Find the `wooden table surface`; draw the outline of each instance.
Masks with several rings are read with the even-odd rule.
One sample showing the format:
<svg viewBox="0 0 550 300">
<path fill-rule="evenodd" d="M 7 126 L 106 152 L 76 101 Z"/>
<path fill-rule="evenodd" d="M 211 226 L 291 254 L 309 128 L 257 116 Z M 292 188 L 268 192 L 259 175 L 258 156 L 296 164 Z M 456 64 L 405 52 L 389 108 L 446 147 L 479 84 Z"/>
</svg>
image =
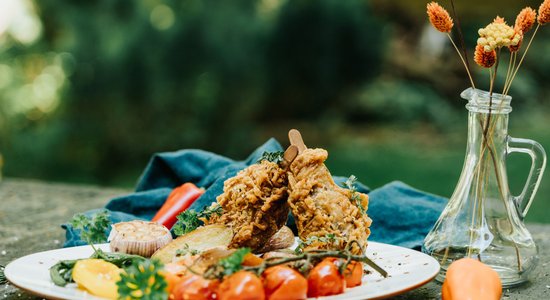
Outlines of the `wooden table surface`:
<svg viewBox="0 0 550 300">
<path fill-rule="evenodd" d="M 64 231 L 60 228 L 60 224 L 68 220 L 76 213 L 95 208 L 102 207 L 110 198 L 128 193 L 128 190 L 92 186 L 63 184 L 20 179 L 4 179 L 0 184 L 0 264 L 5 265 L 19 257 L 36 252 L 60 248 L 64 241 Z M 539 246 L 540 258 L 539 264 L 530 282 L 518 288 L 511 290 L 506 290 L 502 299 L 550 299 L 550 224 L 528 224 L 529 229 Z M 420 288 L 392 299 L 440 299 L 440 285 L 435 282 L 431 282 Z M 8 284 L 0 285 L 0 299 L 40 299 L 24 292 Z"/>
</svg>

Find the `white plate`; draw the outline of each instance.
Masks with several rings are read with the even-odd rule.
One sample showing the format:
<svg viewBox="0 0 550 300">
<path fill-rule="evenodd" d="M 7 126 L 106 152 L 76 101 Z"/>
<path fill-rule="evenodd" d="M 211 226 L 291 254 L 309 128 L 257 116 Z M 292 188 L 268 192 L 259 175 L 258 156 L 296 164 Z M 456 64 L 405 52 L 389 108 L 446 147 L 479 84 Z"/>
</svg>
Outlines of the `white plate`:
<svg viewBox="0 0 550 300">
<path fill-rule="evenodd" d="M 439 271 L 440 267 L 437 261 L 431 257 L 420 252 L 405 248 L 381 243 L 369 242 L 367 256 L 388 272 L 389 276 L 385 278 L 373 271 L 363 277 L 363 284 L 358 287 L 347 289 L 343 294 L 321 298 L 325 300 L 379 299 L 397 295 L 421 286 L 432 280 Z M 60 249 L 32 254 L 18 259 L 7 265 L 5 271 L 6 278 L 14 285 L 22 289 L 45 298 L 54 299 L 91 299 L 98 300 L 103 299 L 91 295 L 77 288 L 76 284 L 71 284 L 64 287 L 54 285 L 49 276 L 49 268 L 60 260 L 84 258 L 88 257 L 94 252 L 90 246 L 77 247 Z M 109 251 L 108 244 L 98 245 L 102 250 Z"/>
</svg>

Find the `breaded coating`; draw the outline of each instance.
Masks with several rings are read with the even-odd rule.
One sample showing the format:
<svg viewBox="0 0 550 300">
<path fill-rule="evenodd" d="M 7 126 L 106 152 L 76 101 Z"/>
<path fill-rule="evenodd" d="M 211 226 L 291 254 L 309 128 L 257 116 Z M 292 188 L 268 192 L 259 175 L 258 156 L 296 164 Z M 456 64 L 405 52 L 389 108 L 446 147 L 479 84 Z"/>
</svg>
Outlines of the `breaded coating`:
<svg viewBox="0 0 550 300">
<path fill-rule="evenodd" d="M 206 223 L 211 224 L 223 224 L 232 228 L 234 233 L 230 248 L 249 247 L 254 251 L 259 249 L 286 223 L 289 212 L 289 207 L 287 202 L 288 194 L 288 184 L 286 171 L 275 163 L 264 160 L 259 163 L 250 166 L 241 171 L 236 176 L 224 181 L 224 193 L 217 197 L 217 201 L 223 208 L 223 215 L 213 215 Z"/>
<path fill-rule="evenodd" d="M 359 254 L 367 247 L 367 239 L 370 233 L 371 220 L 366 213 L 368 203 L 368 195 L 354 192 L 336 185 L 324 163 L 328 156 L 327 150 L 322 149 L 306 149 L 295 158 L 290 167 L 288 178 L 290 194 L 288 200 L 291 210 L 296 222 L 299 236 L 302 241 L 313 241 L 306 249 L 344 249 L 350 241 L 357 240 L 361 247 L 354 244 L 350 250 L 355 254 Z M 319 241 L 314 237 L 322 237 L 333 234 L 336 238 L 335 243 Z M 365 211 L 364 214 L 359 208 L 356 202 L 360 202 Z M 353 196 L 358 201 L 352 200 Z"/>
</svg>

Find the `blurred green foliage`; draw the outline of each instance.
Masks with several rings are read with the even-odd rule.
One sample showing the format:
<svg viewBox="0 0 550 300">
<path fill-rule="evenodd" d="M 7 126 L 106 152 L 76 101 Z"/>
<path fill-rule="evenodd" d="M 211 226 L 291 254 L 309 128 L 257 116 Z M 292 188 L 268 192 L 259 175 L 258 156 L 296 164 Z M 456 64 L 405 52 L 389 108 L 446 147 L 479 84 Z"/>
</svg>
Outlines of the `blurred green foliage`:
<svg viewBox="0 0 550 300">
<path fill-rule="evenodd" d="M 394 180 L 401 180 L 421 189 L 446 196 L 451 194 L 461 169 L 466 139 L 466 111 L 458 93 L 468 85 L 466 73 L 448 42 L 437 52 L 426 51 L 436 47 L 422 39 L 426 34 L 425 1 L 341 0 L 152 0 L 134 1 L 112 0 L 22 0 L 18 12 L 12 11 L 13 26 L 4 28 L 0 21 L 0 151 L 5 158 L 4 174 L 13 176 L 131 187 L 153 153 L 188 148 L 200 148 L 241 159 L 272 135 L 285 144 L 288 128 L 301 128 L 308 145 L 327 148 L 331 152 L 328 164 L 334 174 L 354 175 L 373 188 Z M 542 27 L 512 88 L 514 112 L 511 117 L 511 135 L 537 139 L 550 150 L 548 130 L 550 87 L 546 83 L 550 78 L 550 30 Z M 540 1 L 483 1 L 456 1 L 471 61 L 478 28 L 487 24 L 499 13 L 512 23 L 516 13 L 527 4 L 537 8 Z M 550 222 L 550 216 L 544 213 L 550 206 L 544 198 L 550 194 L 550 177 L 547 173 L 528 220 Z M 509 170 L 512 190 L 519 191 L 528 169 L 528 159 L 510 160 Z M 483 88 L 488 88 L 486 71 L 473 66 L 476 82 Z M 507 65 L 507 53 L 502 64 Z"/>
<path fill-rule="evenodd" d="M 67 86 L 60 96 L 61 103 L 55 112 L 33 119 L 28 117 L 32 112 L 10 117 L 9 123 L 19 123 L 23 128 L 4 132 L 3 150 L 7 158 L 6 173 L 18 176 L 41 177 L 62 180 L 82 180 L 111 184 L 123 181 L 143 167 L 153 152 L 191 147 L 203 148 L 231 155 L 241 155 L 258 144 L 259 140 L 249 137 L 257 132 L 256 124 L 266 119 L 314 117 L 339 104 L 349 89 L 357 88 L 376 73 L 380 65 L 383 37 L 379 29 L 381 25 L 373 19 L 368 4 L 362 1 L 267 1 L 243 0 L 224 2 L 211 0 L 189 1 L 140 1 L 98 0 L 94 1 L 36 1 L 45 32 L 33 47 L 21 48 L 14 45 L 7 52 L 13 53 L 9 59 L 26 57 L 31 53 L 56 52 L 65 70 L 70 70 Z"/>
</svg>

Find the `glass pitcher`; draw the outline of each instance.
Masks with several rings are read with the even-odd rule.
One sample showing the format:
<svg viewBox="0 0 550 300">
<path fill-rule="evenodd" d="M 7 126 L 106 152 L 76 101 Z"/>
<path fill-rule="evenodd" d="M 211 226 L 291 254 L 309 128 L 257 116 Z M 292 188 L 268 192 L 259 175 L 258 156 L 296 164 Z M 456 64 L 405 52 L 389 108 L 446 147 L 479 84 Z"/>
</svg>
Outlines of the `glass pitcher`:
<svg viewBox="0 0 550 300">
<path fill-rule="evenodd" d="M 508 116 L 512 109 L 510 105 L 512 97 L 470 88 L 461 93 L 461 97 L 469 101 L 466 106 L 469 112 L 468 125 L 468 140 L 464 165 L 457 185 L 446 207 L 424 241 L 422 251 L 434 257 L 442 266 L 436 280 L 443 281 L 448 267 L 453 261 L 465 257 L 475 258 L 488 265 L 498 272 L 504 287 L 511 287 L 526 281 L 529 274 L 536 266 L 538 250 L 530 234 L 524 225 L 523 220 L 533 200 L 540 183 L 546 164 L 546 153 L 539 143 L 526 139 L 513 138 L 508 135 Z M 523 153 L 531 156 L 532 164 L 526 184 L 519 196 L 513 196 L 509 189 L 506 168 L 506 157 L 511 153 Z"/>
</svg>

